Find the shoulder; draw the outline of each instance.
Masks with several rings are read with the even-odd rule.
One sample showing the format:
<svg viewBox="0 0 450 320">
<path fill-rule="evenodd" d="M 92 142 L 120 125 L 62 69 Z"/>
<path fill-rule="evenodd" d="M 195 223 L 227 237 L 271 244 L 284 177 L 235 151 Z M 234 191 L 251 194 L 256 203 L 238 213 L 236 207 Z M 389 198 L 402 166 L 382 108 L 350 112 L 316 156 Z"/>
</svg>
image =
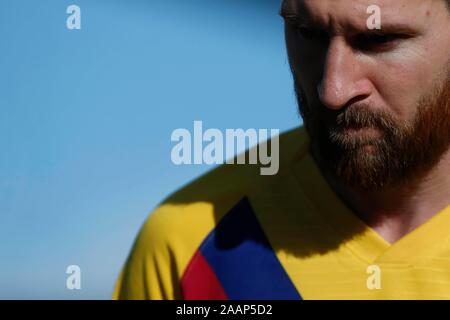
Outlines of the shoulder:
<svg viewBox="0 0 450 320">
<path fill-rule="evenodd" d="M 155 285 L 158 281 L 157 293 L 149 296 L 176 298 L 180 294 L 179 281 L 191 259 L 203 241 L 219 222 L 242 198 L 256 190 L 262 189 L 276 177 L 260 175 L 260 165 L 236 164 L 221 166 L 187 185 L 165 199 L 150 215 L 142 227 L 139 233 L 124 269 L 122 278 L 130 277 L 130 273 L 152 273 L 145 276 L 156 280 L 144 290 L 151 291 Z M 280 175 L 284 171 L 288 170 L 294 156 L 307 145 L 307 138 L 303 128 L 298 128 L 279 135 L 279 157 Z M 136 286 L 142 286 L 143 279 L 131 281 Z M 167 292 L 162 295 L 161 291 Z"/>
<path fill-rule="evenodd" d="M 279 140 L 279 173 L 274 176 L 261 176 L 260 165 L 244 164 L 223 165 L 193 181 L 165 199 L 151 214 L 141 230 L 142 242 L 147 243 L 151 242 L 156 243 L 163 242 L 167 244 L 177 244 L 179 239 L 198 238 L 195 244 L 206 235 L 229 210 L 245 196 L 265 188 L 279 177 L 284 175 L 284 171 L 289 171 L 292 161 L 299 152 L 303 153 L 308 147 L 308 138 L 303 128 L 296 128 L 280 135 Z"/>
</svg>

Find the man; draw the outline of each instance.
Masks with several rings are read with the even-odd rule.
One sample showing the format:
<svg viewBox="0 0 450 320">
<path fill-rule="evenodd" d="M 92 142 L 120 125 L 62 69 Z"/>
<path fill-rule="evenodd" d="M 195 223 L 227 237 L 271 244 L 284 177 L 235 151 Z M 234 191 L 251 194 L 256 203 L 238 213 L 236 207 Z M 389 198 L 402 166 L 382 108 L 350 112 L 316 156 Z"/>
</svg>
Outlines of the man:
<svg viewBox="0 0 450 320">
<path fill-rule="evenodd" d="M 224 166 L 200 179 L 169 198 L 152 214 L 140 233 L 117 285 L 115 298 L 146 299 L 450 299 L 450 14 L 447 0 L 284 0 L 281 13 L 285 21 L 285 34 L 289 58 L 304 127 L 280 136 L 280 172 L 274 177 L 259 176 L 256 166 Z M 372 4 L 381 11 L 381 28 L 369 28 L 368 17 Z"/>
</svg>

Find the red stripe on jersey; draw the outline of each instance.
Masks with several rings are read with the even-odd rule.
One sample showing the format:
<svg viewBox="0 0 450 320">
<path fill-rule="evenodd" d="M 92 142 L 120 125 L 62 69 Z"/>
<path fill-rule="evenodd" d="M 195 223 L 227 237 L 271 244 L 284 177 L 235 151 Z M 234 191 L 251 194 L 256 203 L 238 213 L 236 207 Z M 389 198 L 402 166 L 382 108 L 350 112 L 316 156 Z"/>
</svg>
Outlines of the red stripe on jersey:
<svg viewBox="0 0 450 320">
<path fill-rule="evenodd" d="M 198 249 L 189 264 L 181 280 L 181 286 L 184 300 L 229 300 L 221 284 L 209 264 Z"/>
</svg>

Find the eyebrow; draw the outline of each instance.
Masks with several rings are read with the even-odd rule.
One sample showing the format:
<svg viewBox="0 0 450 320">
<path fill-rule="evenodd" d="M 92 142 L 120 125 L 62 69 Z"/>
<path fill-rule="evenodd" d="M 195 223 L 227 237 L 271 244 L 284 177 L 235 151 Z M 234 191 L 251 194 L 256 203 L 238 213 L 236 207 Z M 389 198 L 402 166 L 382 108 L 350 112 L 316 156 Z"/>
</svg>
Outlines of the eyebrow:
<svg viewBox="0 0 450 320">
<path fill-rule="evenodd" d="M 368 34 L 401 34 L 413 36 L 419 34 L 419 31 L 415 28 L 405 23 L 382 22 L 382 29 L 369 29 L 366 27 L 362 28 L 352 25 L 348 25 L 346 29 L 355 34 L 361 33 Z M 280 10 L 279 15 L 288 23 L 294 23 L 297 25 L 319 29 L 325 29 L 318 24 L 312 21 L 309 18 L 302 14 L 282 7 Z"/>
<path fill-rule="evenodd" d="M 366 30 L 369 32 L 378 33 L 392 33 L 399 34 L 414 35 L 419 34 L 419 30 L 418 30 L 412 26 L 402 23 L 382 23 L 381 29 L 369 30 L 370 29 Z"/>
<path fill-rule="evenodd" d="M 279 12 L 279 16 L 283 18 L 286 23 L 295 23 L 296 25 L 309 26 L 313 27 L 311 26 L 319 27 L 317 24 L 312 22 L 308 17 L 301 13 L 291 10 L 282 7 Z"/>
<path fill-rule="evenodd" d="M 288 0 L 284 0 L 282 3 L 279 13 L 280 16 L 284 18 L 294 17 L 298 17 L 299 16 L 297 8 L 296 9 L 297 5 Z"/>
</svg>

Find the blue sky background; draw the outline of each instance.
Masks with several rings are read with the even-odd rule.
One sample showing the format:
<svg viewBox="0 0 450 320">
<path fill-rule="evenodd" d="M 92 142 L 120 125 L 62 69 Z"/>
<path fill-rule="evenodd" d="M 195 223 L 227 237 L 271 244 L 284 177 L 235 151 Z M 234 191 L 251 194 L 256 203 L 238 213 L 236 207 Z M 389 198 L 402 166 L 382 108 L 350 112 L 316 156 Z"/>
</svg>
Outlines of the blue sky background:
<svg viewBox="0 0 450 320">
<path fill-rule="evenodd" d="M 150 212 L 165 196 L 212 167 L 205 166 L 175 166 L 170 159 L 172 131 L 177 128 L 192 129 L 194 120 L 202 120 L 204 128 L 277 128 L 284 131 L 300 124 L 284 46 L 282 19 L 277 16 L 280 0 L 71 0 L 0 0 L 0 299 L 109 299 L 115 280 L 141 225 Z M 66 290 L 66 266 L 78 264 L 82 271 L 82 290 Z M 82 14 L 82 30 L 66 29 L 66 8 L 71 4 L 80 5 Z"/>
</svg>

